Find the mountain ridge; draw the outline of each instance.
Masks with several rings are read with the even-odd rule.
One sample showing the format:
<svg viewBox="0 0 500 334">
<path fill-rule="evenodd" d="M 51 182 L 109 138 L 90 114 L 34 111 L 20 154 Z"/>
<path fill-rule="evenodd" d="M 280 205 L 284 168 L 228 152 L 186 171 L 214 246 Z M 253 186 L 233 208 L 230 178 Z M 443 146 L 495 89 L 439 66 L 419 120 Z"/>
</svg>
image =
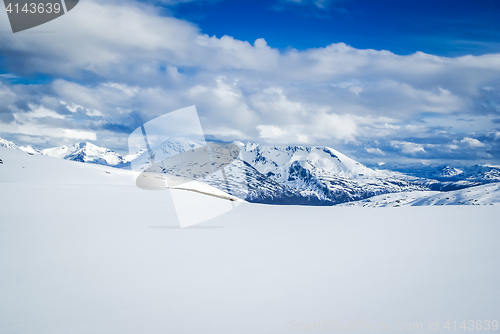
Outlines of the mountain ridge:
<svg viewBox="0 0 500 334">
<path fill-rule="evenodd" d="M 448 166 L 432 167 L 435 169 L 415 168 L 407 168 L 406 173 L 401 170 L 376 169 L 370 168 L 329 147 L 317 146 L 278 146 L 243 142 L 234 142 L 240 149 L 242 159 L 234 162 L 226 171 L 230 186 L 222 180 L 222 175 L 216 174 L 201 179 L 201 181 L 230 194 L 251 202 L 272 204 L 329 205 L 363 200 L 376 196 L 392 193 L 436 191 L 451 191 L 500 181 L 500 168 L 485 166 L 474 166 L 462 168 Z M 34 149 L 31 145 L 19 146 L 12 142 L 0 138 L 0 146 L 21 150 L 31 154 L 37 154 L 74 161 L 97 164 L 110 167 L 130 169 L 132 163 L 135 167 L 149 164 L 149 156 L 145 150 L 124 156 L 106 148 L 87 142 L 76 143 L 70 147 L 62 146 L 40 150 Z M 194 148 L 203 144 L 184 140 L 167 140 L 155 148 L 158 161 Z"/>
</svg>

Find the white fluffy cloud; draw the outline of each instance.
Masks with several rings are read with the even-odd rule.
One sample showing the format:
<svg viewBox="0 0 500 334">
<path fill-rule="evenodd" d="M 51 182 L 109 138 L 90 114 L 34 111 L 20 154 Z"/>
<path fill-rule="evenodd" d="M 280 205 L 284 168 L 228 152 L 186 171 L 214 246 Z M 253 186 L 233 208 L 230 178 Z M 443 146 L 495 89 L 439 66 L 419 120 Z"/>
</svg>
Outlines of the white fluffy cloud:
<svg viewBox="0 0 500 334">
<path fill-rule="evenodd" d="M 216 37 L 202 34 L 196 26 L 186 21 L 167 16 L 151 5 L 129 1 L 100 2 L 90 0 L 79 3 L 78 9 L 33 30 L 52 33 L 33 33 L 1 34 L 0 49 L 11 72 L 1 77 L 0 98 L 0 132 L 10 134 L 54 137 L 61 138 L 60 133 L 80 138 L 95 138 L 103 144 L 111 142 L 117 147 L 124 144 L 127 132 L 137 124 L 176 109 L 195 104 L 207 134 L 218 138 L 290 143 L 324 144 L 347 143 L 358 145 L 372 141 L 385 141 L 387 147 L 411 156 L 428 152 L 430 148 L 418 140 L 437 140 L 436 145 L 454 145 L 488 149 L 492 137 L 472 139 L 472 132 L 479 133 L 500 114 L 500 54 L 447 58 L 420 53 L 404 56 L 396 55 L 388 51 L 360 50 L 341 43 L 313 49 L 280 51 L 271 47 L 261 38 L 253 42 L 241 41 L 229 36 Z M 18 85 L 14 79 L 40 72 L 55 79 L 50 83 L 35 85 Z M 362 149 L 369 154 L 389 154 L 384 147 Z M 7 30 L 7 20 L 0 20 L 0 29 Z"/>
<path fill-rule="evenodd" d="M 485 144 L 474 138 L 465 137 L 465 138 L 458 142 L 458 141 L 455 140 L 452 142 L 457 143 L 464 143 L 474 148 L 475 147 L 484 147 L 485 145 Z"/>
<path fill-rule="evenodd" d="M 411 142 L 397 141 L 391 141 L 391 145 L 396 148 L 401 150 L 403 153 L 414 154 L 421 152 L 425 152 L 423 145 Z"/>
<path fill-rule="evenodd" d="M 366 151 L 367 153 L 381 156 L 383 156 L 386 154 L 379 148 L 366 148 Z"/>
</svg>

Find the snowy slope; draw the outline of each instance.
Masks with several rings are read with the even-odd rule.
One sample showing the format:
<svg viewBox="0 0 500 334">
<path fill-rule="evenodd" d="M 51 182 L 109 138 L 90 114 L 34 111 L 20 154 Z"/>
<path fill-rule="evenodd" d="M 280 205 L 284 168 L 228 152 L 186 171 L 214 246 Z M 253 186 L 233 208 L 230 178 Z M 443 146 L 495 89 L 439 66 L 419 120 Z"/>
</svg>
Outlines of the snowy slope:
<svg viewBox="0 0 500 334">
<path fill-rule="evenodd" d="M 398 207 L 407 205 L 412 202 L 416 200 L 438 194 L 441 194 L 441 192 L 433 191 L 412 191 L 410 192 L 406 192 L 385 194 L 371 197 L 363 200 L 355 201 L 339 204 L 336 206 L 343 207 Z"/>
<path fill-rule="evenodd" d="M 19 149 L 25 152 L 32 154 L 36 154 L 40 155 L 41 154 L 40 150 L 38 150 L 34 148 L 30 145 L 26 145 L 24 146 L 20 146 Z"/>
<path fill-rule="evenodd" d="M 63 159 L 71 153 L 70 148 L 64 145 L 63 146 L 59 146 L 57 147 L 40 150 L 40 154 L 48 156 Z"/>
<path fill-rule="evenodd" d="M 39 155 L 31 155 L 19 150 L 6 149 L 0 146 L 0 158 L 2 161 L 0 172 L 0 183 L 11 184 L 27 184 L 74 185 L 95 185 L 126 186 L 132 188 L 136 188 L 136 179 L 140 173 L 128 170 L 93 164 L 81 164 L 76 162 Z M 190 191 L 217 197 L 229 200 L 239 200 L 238 198 L 230 195 L 223 191 L 213 187 L 208 184 L 204 184 L 196 181 L 192 181 L 175 188 L 184 191 Z"/>
<path fill-rule="evenodd" d="M 410 205 L 417 206 L 442 205 L 500 205 L 500 183 L 495 183 L 493 184 L 489 184 L 467 188 L 465 189 L 436 194 L 413 201 Z"/>
<path fill-rule="evenodd" d="M 102 184 L 125 185 L 135 185 L 135 180 L 134 173 L 128 170 L 112 168 L 106 166 L 76 163 L 76 162 L 39 155 L 31 155 L 19 150 L 15 150 L 4 148 L 0 148 L 0 157 L 3 161 L 0 171 L 0 182 L 14 183 L 53 184 Z"/>
<path fill-rule="evenodd" d="M 13 149 L 18 149 L 19 147 L 17 145 L 10 141 L 8 141 L 2 138 L 0 138 L 0 147 L 10 148 Z"/>
<path fill-rule="evenodd" d="M 330 326 L 323 332 L 336 332 L 335 326 L 348 328 L 351 322 L 359 326 L 354 332 L 389 332 L 400 324 L 423 325 L 408 333 L 446 333 L 445 321 L 497 320 L 500 309 L 500 256 L 500 225 L 498 221 L 500 206 L 405 207 L 397 209 L 368 210 L 360 208 L 264 205 L 244 203 L 226 214 L 191 228 L 180 229 L 167 191 L 145 191 L 136 187 L 130 171 L 28 154 L 18 150 L 0 148 L 0 218 L 0 333 L 59 333 L 238 334 L 308 332 L 297 327 L 318 323 Z M 205 209 L 197 204 L 198 193 L 190 191 L 190 214 L 203 214 Z M 439 323 L 439 330 L 428 330 L 428 323 Z M 367 329 L 370 324 L 379 328 L 383 322 L 385 330 Z"/>
<path fill-rule="evenodd" d="M 388 207 L 411 206 L 461 205 L 500 205 L 500 183 L 495 183 L 471 187 L 464 189 L 446 192 L 428 191 L 406 192 L 376 196 L 363 200 L 340 204 L 339 206 L 360 207 Z"/>
</svg>

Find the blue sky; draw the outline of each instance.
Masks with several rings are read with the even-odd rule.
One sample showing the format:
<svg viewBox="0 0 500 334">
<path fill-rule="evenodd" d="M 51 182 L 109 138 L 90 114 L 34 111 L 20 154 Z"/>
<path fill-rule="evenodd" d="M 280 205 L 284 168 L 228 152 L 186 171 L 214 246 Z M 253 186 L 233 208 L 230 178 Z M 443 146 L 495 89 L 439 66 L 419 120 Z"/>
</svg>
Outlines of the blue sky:
<svg viewBox="0 0 500 334">
<path fill-rule="evenodd" d="M 12 34 L 4 11 L 0 19 L 0 137 L 41 148 L 87 141 L 126 153 L 128 135 L 140 124 L 165 113 L 195 104 L 207 137 L 220 140 L 235 140 L 277 144 L 327 145 L 365 163 L 426 161 L 500 164 L 500 2 L 491 0 L 460 1 L 271 0 L 267 1 L 181 0 L 150 1 L 118 0 L 105 1 L 82 0 L 74 10 L 56 20 L 24 32 Z"/>
<path fill-rule="evenodd" d="M 492 0 L 467 1 L 431 0 L 378 0 L 300 1 L 278 1 L 240 0 L 236 1 L 198 1 L 181 3 L 170 8 L 175 16 L 196 23 L 203 33 L 216 36 L 229 35 L 241 40 L 253 41 L 258 38 L 265 38 L 270 46 L 282 49 L 289 47 L 303 49 L 323 47 L 329 44 L 343 42 L 359 49 L 389 50 L 400 55 L 410 54 L 419 51 L 440 56 L 458 56 L 470 54 L 500 53 L 500 2 Z"/>
</svg>

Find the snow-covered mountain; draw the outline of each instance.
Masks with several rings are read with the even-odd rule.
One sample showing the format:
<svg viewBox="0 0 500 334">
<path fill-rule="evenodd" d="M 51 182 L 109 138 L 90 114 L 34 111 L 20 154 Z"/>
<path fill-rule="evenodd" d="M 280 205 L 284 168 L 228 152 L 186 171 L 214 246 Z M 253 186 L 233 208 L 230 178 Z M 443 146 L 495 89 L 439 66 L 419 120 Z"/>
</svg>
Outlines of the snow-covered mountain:
<svg viewBox="0 0 500 334">
<path fill-rule="evenodd" d="M 17 145 L 10 141 L 8 141 L 4 139 L 0 138 L 0 147 L 10 148 L 13 149 L 19 149 L 19 147 Z"/>
<path fill-rule="evenodd" d="M 225 181 L 221 173 L 215 173 L 200 179 L 200 181 L 236 197 L 252 202 L 272 204 L 330 205 L 374 198 L 378 202 L 409 202 L 415 200 L 417 194 L 430 194 L 467 188 L 493 182 L 500 182 L 500 168 L 484 166 L 463 167 L 411 165 L 401 167 L 399 171 L 372 169 L 331 148 L 325 147 L 258 145 L 260 144 L 235 142 L 241 152 L 240 158 L 224 169 L 229 182 Z M 11 142 L 0 139 L 0 146 L 26 151 L 30 154 L 37 154 L 70 160 L 121 168 L 130 168 L 132 164 L 135 170 L 143 170 L 149 166 L 149 153 L 145 150 L 127 156 L 123 156 L 111 150 L 88 143 L 79 143 L 69 147 L 63 146 L 41 150 L 37 150 L 30 146 L 19 147 Z M 168 139 L 152 149 L 155 153 L 155 160 L 160 161 L 174 155 L 200 147 L 205 144 L 178 137 L 176 140 Z M 400 195 L 389 195 L 382 201 L 377 196 L 385 194 L 402 194 Z M 413 194 L 410 199 L 407 194 Z"/>
<path fill-rule="evenodd" d="M 385 164 L 382 168 L 392 170 L 396 170 L 405 174 L 424 179 L 440 181 L 437 183 L 428 185 L 430 189 L 443 191 L 456 190 L 478 185 L 496 182 L 500 182 L 500 167 L 475 165 L 471 166 L 457 166 L 426 164 L 409 164 L 405 165 L 399 164 Z"/>
<path fill-rule="evenodd" d="M 98 146 L 88 142 L 84 142 L 78 143 L 69 147 L 64 145 L 52 148 L 42 149 L 35 149 L 30 145 L 22 146 L 18 146 L 12 142 L 0 138 L 0 146 L 3 147 L 22 150 L 30 154 L 42 155 L 74 161 L 96 164 L 121 168 L 129 166 L 130 161 L 135 159 L 143 152 L 138 152 L 134 155 L 129 155 L 123 156 L 113 151 L 103 147 Z"/>
<path fill-rule="evenodd" d="M 201 179 L 201 181 L 247 201 L 274 204 L 329 205 L 366 198 L 380 194 L 407 191 L 428 190 L 421 180 L 398 173 L 386 171 L 377 171 L 369 168 L 333 149 L 325 147 L 313 147 L 291 146 L 284 147 L 235 142 L 241 152 L 241 159 L 234 162 L 226 168 L 228 184 L 220 173 L 215 173 Z M 151 150 L 155 153 L 155 160 L 160 161 L 175 154 L 184 152 L 201 146 L 203 144 L 184 140 L 176 141 L 167 140 Z M 149 154 L 145 152 L 132 162 L 136 169 L 145 170 L 149 165 Z"/>
<path fill-rule="evenodd" d="M 431 191 L 406 192 L 380 195 L 363 200 L 340 204 L 337 206 L 362 207 L 389 207 L 412 206 L 431 206 L 454 205 L 500 205 L 500 183 L 492 183 L 459 190 L 445 192 Z"/>
<path fill-rule="evenodd" d="M 117 153 L 108 149 L 86 142 L 76 144 L 69 148 L 64 146 L 57 148 L 42 151 L 42 154 L 50 156 L 59 157 L 64 154 L 63 158 L 67 160 L 91 163 L 112 166 L 117 166 L 126 163 L 125 159 Z"/>
<path fill-rule="evenodd" d="M 161 161 L 170 157 L 174 155 L 182 153 L 205 145 L 205 143 L 199 142 L 193 140 L 187 139 L 175 138 L 177 139 L 168 139 L 158 145 L 151 147 L 151 150 L 154 152 L 156 161 Z M 135 154 L 128 155 L 125 160 L 133 165 L 135 170 L 140 170 L 142 171 L 148 168 L 150 161 L 149 154 L 145 148 Z"/>
<path fill-rule="evenodd" d="M 254 202 L 278 204 L 307 204 L 308 199 L 304 198 L 299 194 L 279 183 L 264 175 L 247 162 L 241 159 L 237 159 L 231 164 L 225 168 L 226 177 L 229 182 L 226 182 L 221 172 L 217 172 L 201 178 L 199 181 L 216 188 L 238 198 Z M 187 139 L 178 138 L 174 139 L 167 139 L 162 143 L 151 148 L 155 156 L 155 161 L 161 161 L 174 155 L 186 152 L 204 146 L 205 143 Z M 148 151 L 144 151 L 138 155 L 137 158 L 131 161 L 134 170 L 144 171 L 151 165 Z M 194 165 L 201 162 L 193 162 Z M 317 204 L 317 200 L 316 202 L 308 204 Z M 173 172 L 169 170 L 169 175 Z M 183 174 L 180 170 L 178 174 Z"/>
<path fill-rule="evenodd" d="M 262 174 L 273 181 L 285 187 L 287 191 L 307 200 L 314 204 L 318 203 L 328 205 L 362 199 L 381 194 L 404 191 L 427 190 L 426 186 L 418 182 L 416 178 L 408 177 L 400 173 L 395 173 L 388 171 L 379 171 L 371 169 L 331 148 L 325 147 L 315 147 L 289 146 L 285 147 L 265 145 L 236 143 L 241 147 L 243 160 L 252 166 Z"/>
</svg>

